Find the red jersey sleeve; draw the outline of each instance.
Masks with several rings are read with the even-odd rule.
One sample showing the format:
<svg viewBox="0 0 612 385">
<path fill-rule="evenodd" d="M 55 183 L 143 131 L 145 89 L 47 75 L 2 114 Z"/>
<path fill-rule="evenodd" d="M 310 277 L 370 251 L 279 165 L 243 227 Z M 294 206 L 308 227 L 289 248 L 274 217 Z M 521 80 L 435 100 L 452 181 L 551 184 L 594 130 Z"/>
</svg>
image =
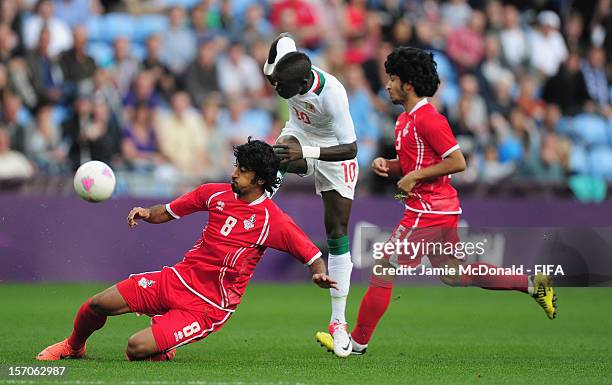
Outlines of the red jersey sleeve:
<svg viewBox="0 0 612 385">
<path fill-rule="evenodd" d="M 294 222 L 287 214 L 280 212 L 274 220 L 270 223 L 269 234 L 264 244 L 264 246 L 287 252 L 306 265 L 311 265 L 315 260 L 321 256 L 321 252 L 308 237 Z"/>
<path fill-rule="evenodd" d="M 420 132 L 422 136 L 434 151 L 443 159 L 459 148 L 458 142 L 454 136 L 447 120 L 443 115 L 437 113 L 435 114 L 429 115 L 417 123 L 417 127 L 421 128 Z"/>
<path fill-rule="evenodd" d="M 230 184 L 212 184 L 204 184 L 189 192 L 182 195 L 166 205 L 166 209 L 174 218 L 178 219 L 183 216 L 199 211 L 208 211 L 211 199 L 216 195 L 227 191 L 231 189 Z"/>
</svg>

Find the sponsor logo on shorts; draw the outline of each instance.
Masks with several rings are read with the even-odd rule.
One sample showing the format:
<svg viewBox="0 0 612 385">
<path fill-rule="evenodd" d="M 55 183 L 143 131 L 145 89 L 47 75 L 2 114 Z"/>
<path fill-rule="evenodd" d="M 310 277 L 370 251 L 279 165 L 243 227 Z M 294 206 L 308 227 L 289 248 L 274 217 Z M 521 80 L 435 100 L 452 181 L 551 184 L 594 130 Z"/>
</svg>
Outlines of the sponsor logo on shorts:
<svg viewBox="0 0 612 385">
<path fill-rule="evenodd" d="M 152 286 L 155 282 L 154 280 L 149 280 L 144 277 L 143 277 L 138 281 L 138 285 L 146 289 L 147 288 Z"/>
</svg>

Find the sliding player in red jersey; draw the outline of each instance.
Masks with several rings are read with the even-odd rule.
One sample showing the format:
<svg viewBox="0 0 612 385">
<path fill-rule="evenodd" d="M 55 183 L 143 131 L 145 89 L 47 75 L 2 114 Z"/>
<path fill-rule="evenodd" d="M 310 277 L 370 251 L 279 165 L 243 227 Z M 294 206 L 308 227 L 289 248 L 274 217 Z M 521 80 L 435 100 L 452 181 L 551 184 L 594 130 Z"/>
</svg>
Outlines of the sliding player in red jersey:
<svg viewBox="0 0 612 385">
<path fill-rule="evenodd" d="M 397 186 L 405 197 L 405 215 L 393 232 L 389 242 L 408 240 L 412 242 L 424 241 L 458 244 L 457 228 L 461 210 L 457 193 L 450 183 L 451 174 L 463 171 L 466 167 L 465 159 L 445 117 L 439 113 L 426 99 L 435 94 L 440 83 L 432 54 L 416 48 L 402 47 L 396 49 L 388 56 L 385 66 L 389 79 L 386 87 L 393 103 L 403 105 L 405 111 L 397 119 L 395 130 L 397 159 L 376 158 L 371 165 L 375 173 L 384 177 L 401 176 Z M 515 290 L 530 294 L 543 309 L 550 320 L 556 316 L 556 300 L 550 279 L 546 276 L 454 274 L 440 277 L 444 283 L 454 286 L 474 286 L 496 290 Z M 368 290 L 361 302 L 355 329 L 351 332 L 352 354 L 363 354 L 378 323 L 389 305 L 393 283 L 393 275 L 375 273 L 384 269 L 373 270 Z M 437 267 L 457 267 L 465 262 L 451 255 L 413 255 L 409 257 L 393 254 L 378 261 L 384 267 L 415 266 L 421 264 Z M 324 333 L 316 337 L 329 351 L 333 346 L 330 336 Z M 495 267 L 481 262 L 468 265 L 476 269 L 481 265 Z"/>
<path fill-rule="evenodd" d="M 126 353 L 128 360 L 166 361 L 174 358 L 176 348 L 202 339 L 221 328 L 235 311 L 257 264 L 268 247 L 288 252 L 311 269 L 313 282 L 324 289 L 337 286 L 328 276 L 319 250 L 296 224 L 268 198 L 266 194 L 278 185 L 277 174 L 280 161 L 269 144 L 249 139 L 248 143 L 235 147 L 236 164 L 231 184 L 205 184 L 165 205 L 159 205 L 148 208 L 136 207 L 130 211 L 127 220 L 129 227 L 137 226 L 137 219 L 156 224 L 170 221 L 200 211 L 208 211 L 209 217 L 199 240 L 185 255 L 182 261 L 171 267 L 166 266 L 160 271 L 135 274 L 89 299 L 78 310 L 72 334 L 66 339 L 48 347 L 38 354 L 37 360 L 54 360 L 83 357 L 86 351 L 85 344 L 89 336 L 105 324 L 107 317 L 128 313 L 141 313 L 153 317 L 151 326 L 136 333 L 129 338 Z"/>
</svg>

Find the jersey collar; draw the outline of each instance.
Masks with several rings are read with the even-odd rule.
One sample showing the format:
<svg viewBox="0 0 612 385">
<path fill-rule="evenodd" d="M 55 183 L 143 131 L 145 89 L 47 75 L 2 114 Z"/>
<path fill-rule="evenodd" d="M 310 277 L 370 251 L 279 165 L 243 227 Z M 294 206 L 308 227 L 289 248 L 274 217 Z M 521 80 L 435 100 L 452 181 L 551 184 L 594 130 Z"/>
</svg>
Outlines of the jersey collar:
<svg viewBox="0 0 612 385">
<path fill-rule="evenodd" d="M 261 203 L 267 198 L 267 194 L 264 192 L 260 197 L 253 201 L 254 202 L 249 203 L 249 206 L 252 206 L 257 205 Z"/>
<path fill-rule="evenodd" d="M 314 77 L 313 82 L 313 83 L 309 92 L 312 92 L 318 95 L 320 95 L 322 91 L 326 81 L 325 77 L 323 73 L 313 66 L 312 68 L 311 66 L 311 73 L 312 71 Z"/>
<path fill-rule="evenodd" d="M 267 198 L 267 194 L 264 192 L 260 197 L 253 201 L 247 204 L 250 206 L 252 206 L 257 205 L 261 203 Z M 237 194 L 235 193 L 233 193 L 236 200 L 237 200 L 243 203 L 247 203 L 247 202 L 239 198 Z"/>
<path fill-rule="evenodd" d="M 409 113 L 409 115 L 413 115 L 417 110 L 427 104 L 428 104 L 428 102 L 427 98 L 422 98 L 412 109 Z"/>
</svg>

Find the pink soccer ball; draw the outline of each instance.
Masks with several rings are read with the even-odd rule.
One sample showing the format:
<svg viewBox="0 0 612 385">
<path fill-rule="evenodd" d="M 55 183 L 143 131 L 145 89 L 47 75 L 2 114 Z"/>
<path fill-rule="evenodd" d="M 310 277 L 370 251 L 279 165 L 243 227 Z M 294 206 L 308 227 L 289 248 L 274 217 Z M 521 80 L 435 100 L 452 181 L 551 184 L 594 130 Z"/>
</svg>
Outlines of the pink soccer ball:
<svg viewBox="0 0 612 385">
<path fill-rule="evenodd" d="M 115 175 L 111 168 L 106 163 L 99 161 L 90 161 L 81 165 L 76 172 L 74 179 L 74 188 L 76 193 L 83 199 L 90 202 L 100 202 L 108 199 L 112 196 L 116 183 Z"/>
</svg>

